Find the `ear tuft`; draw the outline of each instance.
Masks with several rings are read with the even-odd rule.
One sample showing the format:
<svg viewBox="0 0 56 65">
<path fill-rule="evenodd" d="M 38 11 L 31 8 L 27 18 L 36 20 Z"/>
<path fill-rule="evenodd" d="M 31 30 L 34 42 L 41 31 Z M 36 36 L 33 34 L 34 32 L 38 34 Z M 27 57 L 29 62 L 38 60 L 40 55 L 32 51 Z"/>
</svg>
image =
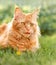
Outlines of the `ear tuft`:
<svg viewBox="0 0 56 65">
<path fill-rule="evenodd" d="M 32 14 L 33 14 L 33 16 L 37 17 L 38 14 L 39 16 L 40 8 L 38 8 L 34 10 Z"/>
<path fill-rule="evenodd" d="M 32 20 L 35 21 L 37 20 L 40 10 L 40 8 L 35 9 L 32 13 Z"/>
<path fill-rule="evenodd" d="M 15 11 L 14 16 L 19 16 L 17 15 L 22 13 L 22 10 L 20 9 L 21 8 L 16 5 L 15 6 Z"/>
<path fill-rule="evenodd" d="M 19 9 L 21 8 L 16 5 L 15 6 L 15 10 L 14 17 L 15 19 L 20 18 L 23 16 L 23 13 L 21 9 Z"/>
<path fill-rule="evenodd" d="M 17 15 L 21 13 L 22 13 L 21 9 L 19 9 L 21 8 L 16 5 L 15 6 L 15 15 Z"/>
</svg>

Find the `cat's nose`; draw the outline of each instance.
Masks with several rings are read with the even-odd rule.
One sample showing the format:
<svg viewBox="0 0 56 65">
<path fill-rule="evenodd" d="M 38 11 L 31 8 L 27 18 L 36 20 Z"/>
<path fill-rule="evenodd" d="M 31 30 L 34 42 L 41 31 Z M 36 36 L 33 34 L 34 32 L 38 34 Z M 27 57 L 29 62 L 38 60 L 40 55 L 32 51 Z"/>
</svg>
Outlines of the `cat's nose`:
<svg viewBox="0 0 56 65">
<path fill-rule="evenodd" d="M 31 30 L 29 30 L 24 33 L 29 34 L 33 33 L 33 31 Z"/>
</svg>

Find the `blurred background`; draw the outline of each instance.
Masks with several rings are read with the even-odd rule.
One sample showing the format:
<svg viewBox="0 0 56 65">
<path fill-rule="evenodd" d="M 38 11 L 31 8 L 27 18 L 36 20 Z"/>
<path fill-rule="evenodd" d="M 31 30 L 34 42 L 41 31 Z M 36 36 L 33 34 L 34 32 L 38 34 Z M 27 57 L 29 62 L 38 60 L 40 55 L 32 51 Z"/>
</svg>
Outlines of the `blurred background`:
<svg viewBox="0 0 56 65">
<path fill-rule="evenodd" d="M 40 12 L 38 20 L 39 25 L 41 32 L 41 37 L 39 39 L 40 44 L 41 48 L 37 51 L 37 53 L 33 55 L 30 53 L 27 54 L 27 53 L 22 54 L 20 57 L 16 56 L 15 53 L 10 51 L 9 53 L 9 50 L 3 51 L 5 50 L 1 51 L 0 49 L 0 58 L 1 60 L 0 65 L 10 65 L 8 64 L 13 65 L 56 65 L 56 0 L 0 0 L 0 24 L 4 23 L 5 21 L 7 23 L 11 21 L 13 17 L 14 13 L 15 5 L 17 5 L 22 8 L 23 12 L 27 13 L 30 12 L 31 12 L 35 9 L 39 7 L 40 7 Z M 18 61 L 19 60 L 21 61 Z"/>
</svg>

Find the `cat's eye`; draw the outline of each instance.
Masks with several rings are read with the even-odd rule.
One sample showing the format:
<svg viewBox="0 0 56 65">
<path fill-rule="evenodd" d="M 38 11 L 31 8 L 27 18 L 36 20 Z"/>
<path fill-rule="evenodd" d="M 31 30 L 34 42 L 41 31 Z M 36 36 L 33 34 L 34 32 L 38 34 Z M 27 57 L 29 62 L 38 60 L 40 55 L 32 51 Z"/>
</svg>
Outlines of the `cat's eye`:
<svg viewBox="0 0 56 65">
<path fill-rule="evenodd" d="M 35 24 L 31 23 L 31 27 L 32 26 Z"/>
<path fill-rule="evenodd" d="M 34 26 L 34 23 L 30 23 L 30 26 Z"/>
</svg>

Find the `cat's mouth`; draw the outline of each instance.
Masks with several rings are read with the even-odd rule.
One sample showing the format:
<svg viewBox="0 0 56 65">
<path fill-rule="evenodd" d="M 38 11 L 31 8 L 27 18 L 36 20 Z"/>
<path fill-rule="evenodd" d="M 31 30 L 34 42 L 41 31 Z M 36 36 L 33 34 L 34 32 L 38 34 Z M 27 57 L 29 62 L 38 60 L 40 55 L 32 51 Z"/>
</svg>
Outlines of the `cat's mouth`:
<svg viewBox="0 0 56 65">
<path fill-rule="evenodd" d="M 34 33 L 28 32 L 24 32 L 23 35 L 24 37 L 28 38 Z"/>
<path fill-rule="evenodd" d="M 30 32 L 25 32 L 25 34 L 30 34 Z"/>
</svg>

